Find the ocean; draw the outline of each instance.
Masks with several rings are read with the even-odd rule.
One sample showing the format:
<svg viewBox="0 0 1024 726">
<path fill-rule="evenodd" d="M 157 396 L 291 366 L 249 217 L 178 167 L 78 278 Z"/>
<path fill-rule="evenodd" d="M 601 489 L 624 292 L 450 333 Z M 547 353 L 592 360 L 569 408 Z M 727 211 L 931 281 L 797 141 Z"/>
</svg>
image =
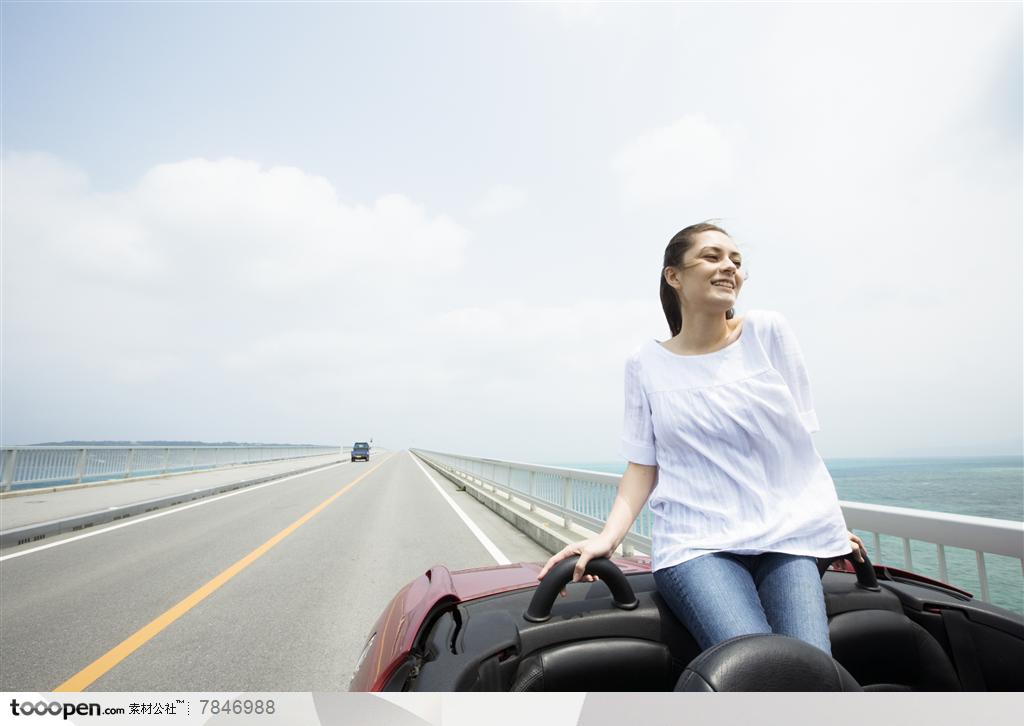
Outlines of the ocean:
<svg viewBox="0 0 1024 726">
<path fill-rule="evenodd" d="M 1008 456 L 957 458 L 843 458 L 825 460 L 841 500 L 920 509 L 1024 522 L 1024 456 Z M 991 599 L 994 604 L 1024 614 L 1024 579 L 1020 560 L 988 553 L 985 557 Z M 947 581 L 980 597 L 981 590 L 973 551 L 947 547 Z M 914 571 L 939 580 L 937 553 L 934 544 L 912 541 L 911 550 Z M 895 567 L 903 567 L 903 546 L 900 537 L 881 536 L 882 561 Z M 548 465 L 620 474 L 625 470 L 625 462 L 553 462 Z M 854 530 L 863 539 L 874 562 L 879 560 L 869 533 Z"/>
</svg>

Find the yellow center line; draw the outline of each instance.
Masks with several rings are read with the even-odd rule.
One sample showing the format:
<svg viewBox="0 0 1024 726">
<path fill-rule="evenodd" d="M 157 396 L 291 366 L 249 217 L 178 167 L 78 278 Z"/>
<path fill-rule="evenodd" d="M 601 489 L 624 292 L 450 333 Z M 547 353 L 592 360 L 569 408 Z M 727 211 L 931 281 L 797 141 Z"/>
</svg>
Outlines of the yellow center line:
<svg viewBox="0 0 1024 726">
<path fill-rule="evenodd" d="M 207 597 L 346 492 L 391 458 L 393 454 L 368 470 L 252 551 L 214 577 L 192 593 L 54 689 L 54 692 L 76 692 L 84 690 L 123 660 Z"/>
</svg>

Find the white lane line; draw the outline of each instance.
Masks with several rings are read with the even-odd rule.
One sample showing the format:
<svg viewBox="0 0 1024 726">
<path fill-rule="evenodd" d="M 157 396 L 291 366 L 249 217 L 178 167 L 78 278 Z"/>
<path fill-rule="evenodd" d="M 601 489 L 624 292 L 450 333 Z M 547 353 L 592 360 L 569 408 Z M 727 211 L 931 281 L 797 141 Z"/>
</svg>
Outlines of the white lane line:
<svg viewBox="0 0 1024 726">
<path fill-rule="evenodd" d="M 59 546 L 161 517 L 167 516 L 196 507 L 223 500 L 227 498 L 257 490 L 305 476 L 322 472 L 344 464 L 344 461 L 315 470 L 275 480 L 262 484 L 249 486 L 230 493 L 207 498 L 195 503 L 169 509 L 165 511 L 99 529 L 65 539 L 18 552 L 0 556 L 0 562 Z"/>
<path fill-rule="evenodd" d="M 428 479 L 481 543 L 498 564 L 503 565 L 512 563 L 484 533 L 464 512 L 436 481 L 427 469 L 423 465 L 411 452 L 407 452 L 423 472 Z"/>
</svg>

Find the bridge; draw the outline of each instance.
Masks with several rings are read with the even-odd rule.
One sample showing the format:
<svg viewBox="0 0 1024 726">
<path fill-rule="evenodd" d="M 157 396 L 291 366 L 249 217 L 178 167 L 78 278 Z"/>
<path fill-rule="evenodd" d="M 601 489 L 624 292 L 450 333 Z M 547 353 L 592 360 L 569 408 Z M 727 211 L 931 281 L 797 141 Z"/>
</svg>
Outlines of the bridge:
<svg viewBox="0 0 1024 726">
<path fill-rule="evenodd" d="M 251 451 L 198 465 L 183 452 L 102 454 L 82 449 L 62 456 L 63 465 L 27 467 L 27 450 L 4 450 L 5 493 L 0 496 L 0 691 L 334 691 L 346 689 L 369 630 L 394 593 L 437 563 L 454 570 L 547 559 L 550 552 L 600 526 L 613 497 L 617 476 L 417 450 L 374 450 L 369 462 L 351 462 L 347 450 Z M 900 535 L 905 543 L 904 561 L 891 563 L 912 568 L 910 539 L 934 542 L 944 569 L 946 546 L 976 551 L 984 599 L 988 599 L 985 552 L 1021 558 L 1022 524 L 843 502 L 848 524 L 875 534 L 866 540 L 876 562 L 882 554 L 879 533 Z M 627 554 L 649 552 L 649 519 L 643 515 L 623 545 Z M 99 479 L 87 475 L 94 459 L 112 467 Z M 131 468 L 147 457 L 147 466 Z"/>
</svg>

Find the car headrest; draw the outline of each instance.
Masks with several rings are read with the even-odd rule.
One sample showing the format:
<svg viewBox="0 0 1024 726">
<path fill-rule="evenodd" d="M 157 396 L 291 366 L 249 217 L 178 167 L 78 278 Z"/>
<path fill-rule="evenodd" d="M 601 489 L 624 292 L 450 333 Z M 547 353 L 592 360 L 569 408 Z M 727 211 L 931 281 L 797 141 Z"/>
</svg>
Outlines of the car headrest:
<svg viewBox="0 0 1024 726">
<path fill-rule="evenodd" d="M 858 691 L 862 690 L 854 678 L 837 662 L 822 650 L 805 642 L 786 636 L 772 634 L 768 635 L 745 635 L 722 642 L 706 650 L 689 664 L 676 684 L 675 691 L 703 692 L 746 691 Z"/>
</svg>

